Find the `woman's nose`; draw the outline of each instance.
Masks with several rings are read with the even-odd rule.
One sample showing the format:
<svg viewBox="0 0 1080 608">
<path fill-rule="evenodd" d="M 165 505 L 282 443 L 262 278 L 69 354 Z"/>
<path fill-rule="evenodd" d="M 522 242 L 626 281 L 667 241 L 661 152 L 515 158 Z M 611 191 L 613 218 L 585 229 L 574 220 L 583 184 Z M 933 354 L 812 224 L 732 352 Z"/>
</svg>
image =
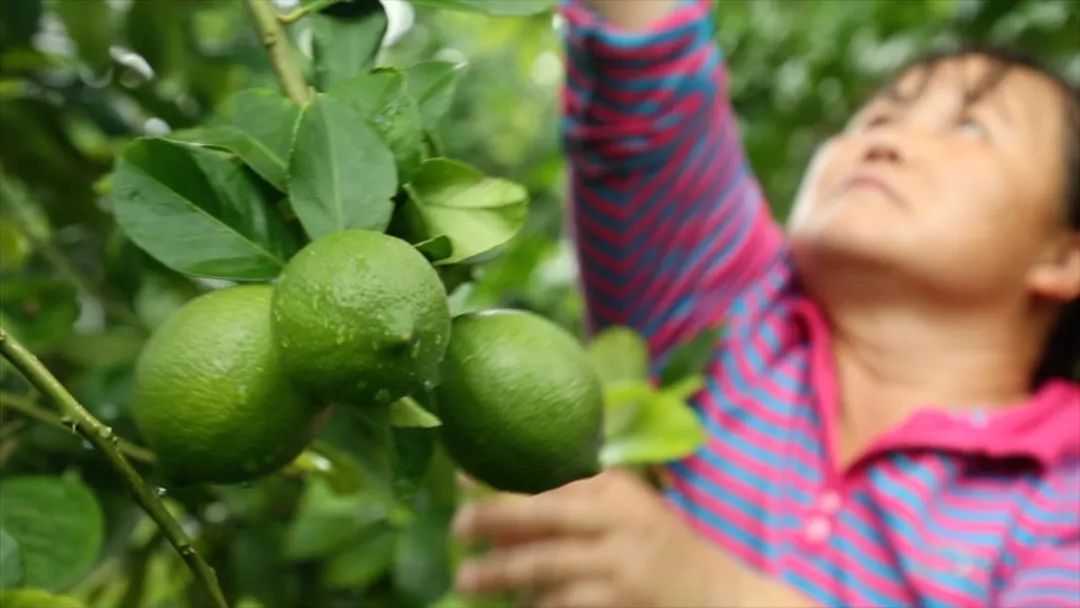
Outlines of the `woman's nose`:
<svg viewBox="0 0 1080 608">
<path fill-rule="evenodd" d="M 886 162 L 896 164 L 901 164 L 903 159 L 899 149 L 893 144 L 879 140 L 876 140 L 869 143 L 863 155 L 864 162 Z"/>
</svg>

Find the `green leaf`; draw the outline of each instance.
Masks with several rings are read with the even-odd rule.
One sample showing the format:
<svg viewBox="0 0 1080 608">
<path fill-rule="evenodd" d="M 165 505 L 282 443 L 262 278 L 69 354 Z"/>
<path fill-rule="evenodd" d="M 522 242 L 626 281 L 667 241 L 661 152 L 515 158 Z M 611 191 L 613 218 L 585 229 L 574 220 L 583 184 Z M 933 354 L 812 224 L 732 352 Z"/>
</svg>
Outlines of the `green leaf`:
<svg viewBox="0 0 1080 608">
<path fill-rule="evenodd" d="M 330 556 L 324 566 L 322 581 L 328 588 L 361 591 L 366 588 L 380 576 L 388 571 L 392 563 L 397 537 L 396 531 L 388 526 L 378 525 L 371 528 L 353 541 L 343 550 Z"/>
<path fill-rule="evenodd" d="M 677 347 L 667 354 L 659 374 L 659 381 L 662 386 L 667 386 L 687 377 L 703 373 L 708 363 L 716 351 L 717 343 L 723 331 L 722 327 L 712 327 L 702 331 L 689 341 Z"/>
<path fill-rule="evenodd" d="M 299 561 L 319 559 L 352 542 L 355 537 L 375 523 L 384 520 L 388 512 L 386 503 L 370 491 L 364 489 L 348 494 L 339 494 L 333 491 L 329 483 L 321 478 L 314 478 L 308 483 L 300 500 L 296 515 L 290 522 L 285 534 L 283 545 L 283 554 L 287 559 Z"/>
<path fill-rule="evenodd" d="M 54 594 L 42 589 L 14 589 L 0 592 L 0 606 L 7 608 L 86 608 L 85 604 L 79 600 L 70 596 Z"/>
<path fill-rule="evenodd" d="M 321 454 L 326 452 L 321 448 L 324 444 L 333 447 L 358 465 L 358 469 L 363 479 L 363 488 L 373 490 L 386 502 L 392 502 L 394 498 L 394 474 L 392 430 L 384 421 L 378 420 L 363 408 L 350 404 L 342 404 L 332 409 L 316 443 Z"/>
<path fill-rule="evenodd" d="M 288 187 L 294 210 L 310 237 L 314 239 L 332 232 L 353 228 L 381 231 L 387 227 L 393 208 L 391 198 L 398 187 L 393 155 L 379 137 L 347 103 L 320 94 L 302 112 L 296 134 L 290 165 Z"/>
<path fill-rule="evenodd" d="M 109 49 L 113 37 L 111 15 L 106 0 L 53 0 L 52 7 L 63 23 L 68 34 L 75 43 L 81 59 L 88 65 L 96 70 L 102 70 L 108 67 L 111 61 Z"/>
<path fill-rule="evenodd" d="M 365 486 L 365 474 L 359 462 L 346 452 L 325 441 L 316 439 L 300 456 L 321 459 L 316 469 L 319 475 L 329 483 L 332 490 L 339 494 L 353 493 Z"/>
<path fill-rule="evenodd" d="M 418 169 L 423 159 L 424 146 L 422 118 L 418 104 L 409 94 L 406 88 L 404 74 L 391 68 L 381 68 L 376 71 L 336 83 L 328 90 L 328 95 L 345 101 L 358 111 L 379 134 L 394 154 L 400 181 L 408 182 Z"/>
<path fill-rule="evenodd" d="M 653 393 L 650 397 L 625 410 L 629 414 L 612 435 L 606 436 L 601 451 L 600 460 L 605 467 L 660 463 L 677 459 L 691 454 L 706 441 L 706 434 L 694 411 L 683 401 L 663 393 Z"/>
<path fill-rule="evenodd" d="M 648 378 L 649 353 L 645 340 L 630 327 L 609 327 L 594 337 L 588 346 L 588 356 L 601 379 L 604 383 L 631 380 L 644 380 Z"/>
<path fill-rule="evenodd" d="M 193 282 L 185 277 L 170 272 L 143 272 L 133 302 L 135 312 L 146 327 L 152 329 L 157 327 L 188 301 L 200 293 Z"/>
<path fill-rule="evenodd" d="M 625 381 L 604 384 L 603 388 L 604 402 L 604 435 L 606 441 L 618 436 L 630 427 L 639 408 L 647 401 L 653 398 L 657 391 L 651 386 L 647 380 Z"/>
<path fill-rule="evenodd" d="M 0 291 L 0 315 L 6 328 L 29 348 L 36 351 L 47 350 L 71 334 L 80 310 L 75 288 L 69 282 L 43 277 L 4 277 Z"/>
<path fill-rule="evenodd" d="M 701 390 L 705 386 L 706 380 L 704 375 L 692 375 L 681 379 L 665 387 L 662 392 L 682 401 L 687 401 Z"/>
<path fill-rule="evenodd" d="M 0 272 L 16 271 L 21 270 L 30 254 L 32 249 L 31 241 L 18 225 L 4 218 L 0 218 Z"/>
<path fill-rule="evenodd" d="M 33 36 L 37 32 L 42 11 L 42 0 L 24 0 L 17 3 L 8 3 L 4 6 L 3 19 L 0 19 L 0 42 L 5 49 L 22 46 L 29 45 Z"/>
<path fill-rule="evenodd" d="M 464 163 L 442 158 L 425 161 L 415 179 L 405 187 L 410 197 L 405 210 L 406 222 L 414 242 L 445 235 L 452 243 L 452 254 L 438 263 L 445 264 L 455 263 L 490 250 L 512 238 L 523 225 L 527 211 L 527 192 L 521 185 L 504 179 L 488 177 Z"/>
<path fill-rule="evenodd" d="M 17 541 L 4 529 L 0 527 L 0 589 L 5 589 L 21 585 L 24 576 L 21 552 Z"/>
<path fill-rule="evenodd" d="M 195 8 L 192 3 L 178 2 L 154 2 L 138 1 L 132 3 L 126 15 L 124 26 L 124 36 L 131 49 L 149 63 L 158 79 L 164 79 L 182 70 L 185 66 L 187 50 L 186 41 L 186 21 Z"/>
<path fill-rule="evenodd" d="M 194 145 L 157 138 L 145 138 L 136 141 L 123 152 L 113 176 L 114 209 L 119 225 L 136 244 L 165 265 L 186 274 L 242 280 L 264 280 L 275 277 L 296 248 L 296 244 L 280 217 L 271 209 L 259 180 L 234 156 Z"/>
<path fill-rule="evenodd" d="M 66 587 L 79 580 L 93 564 L 101 548 L 104 522 L 100 506 L 91 491 L 83 483 L 55 477 L 28 476 L 7 478 L 0 483 L 0 493 L 3 497 L 3 508 L 0 512 L 0 526 L 17 541 L 21 551 L 26 585 L 52 590 Z"/>
<path fill-rule="evenodd" d="M 285 192 L 289 156 L 295 126 L 301 109 L 291 100 L 267 89 L 249 89 L 235 94 L 228 98 L 219 111 L 219 117 L 210 126 L 177 133 L 174 138 L 225 149 L 237 155 L 258 174 L 280 191 Z"/>
<path fill-rule="evenodd" d="M 414 245 L 430 262 L 434 263 L 443 261 L 451 257 L 453 253 L 453 247 L 449 238 L 444 235 L 440 235 L 420 242 Z"/>
<path fill-rule="evenodd" d="M 36 197 L 32 197 L 25 184 L 0 170 L 0 199 L 4 204 L 3 213 L 10 218 L 31 241 L 44 242 L 51 240 L 53 232 L 49 218 Z"/>
<path fill-rule="evenodd" d="M 412 486 L 423 478 L 429 469 L 440 437 L 436 428 L 432 427 L 392 427 L 395 482 L 399 495 L 406 494 L 413 489 Z"/>
<path fill-rule="evenodd" d="M 519 16 L 530 15 L 550 10 L 554 7 L 556 0 L 411 0 L 413 4 L 420 6 L 482 13 L 494 16 Z"/>
<path fill-rule="evenodd" d="M 252 513 L 252 519 L 259 525 L 237 526 L 235 531 L 221 549 L 229 552 L 229 582 L 236 589 L 243 590 L 246 597 L 250 599 L 249 608 L 262 608 L 282 606 L 299 606 L 305 603 L 301 599 L 304 592 L 300 569 L 285 560 L 281 553 L 281 535 L 280 524 L 267 518 L 268 512 Z M 188 606 L 201 608 L 209 605 L 209 601 L 195 601 L 181 597 L 171 602 L 139 604 L 147 606 Z M 172 578 L 185 577 L 185 568 L 176 563 L 177 568 Z M 272 503 L 281 501 L 264 492 L 264 500 Z M 185 595 L 191 592 L 190 582 L 185 590 Z M 232 607 L 240 608 L 241 602 L 237 601 Z"/>
<path fill-rule="evenodd" d="M 410 397 L 404 397 L 390 405 L 388 422 L 391 426 L 402 427 L 412 427 L 429 428 L 441 426 L 441 422 L 436 416 L 425 409 Z"/>
<path fill-rule="evenodd" d="M 393 572 L 393 579 L 407 606 L 428 606 L 442 596 L 450 588 L 449 530 L 452 513 L 451 509 L 435 508 L 417 514 L 412 523 L 397 539 Z"/>
<path fill-rule="evenodd" d="M 370 2 L 364 5 L 359 14 L 346 17 L 333 16 L 329 14 L 315 14 L 310 17 L 313 32 L 312 47 L 315 81 L 319 90 L 326 90 L 335 83 L 367 72 L 373 64 L 387 27 L 387 17 L 380 3 Z"/>
<path fill-rule="evenodd" d="M 57 346 L 58 353 L 68 361 L 84 368 L 107 367 L 122 365 L 133 365 L 147 337 L 143 333 L 129 326 L 113 326 L 106 329 L 91 333 L 77 333 L 70 336 Z"/>
<path fill-rule="evenodd" d="M 405 70 L 406 84 L 409 93 L 419 106 L 424 128 L 433 131 L 438 122 L 448 110 L 453 99 L 458 75 L 463 65 L 440 61 L 428 61 L 418 63 Z"/>
</svg>

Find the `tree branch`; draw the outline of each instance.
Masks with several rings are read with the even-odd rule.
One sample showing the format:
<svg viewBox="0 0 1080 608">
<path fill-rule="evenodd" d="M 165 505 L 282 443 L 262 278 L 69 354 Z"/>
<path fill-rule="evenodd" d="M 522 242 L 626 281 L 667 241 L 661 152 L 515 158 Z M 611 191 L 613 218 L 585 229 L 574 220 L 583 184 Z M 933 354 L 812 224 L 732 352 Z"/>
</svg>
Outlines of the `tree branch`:
<svg viewBox="0 0 1080 608">
<path fill-rule="evenodd" d="M 217 581 L 214 571 L 203 559 L 179 524 L 168 511 L 157 495 L 130 464 L 118 448 L 119 439 L 112 429 L 99 421 L 85 409 L 30 351 L 0 327 L 0 353 L 46 397 L 54 403 L 61 412 L 61 423 L 77 432 L 101 452 L 120 476 L 134 499 L 157 524 L 207 591 L 217 608 L 229 608 Z"/>
<path fill-rule="evenodd" d="M 60 417 L 40 407 L 30 398 L 6 392 L 0 391 L 0 406 L 12 409 L 26 416 L 60 429 L 71 431 L 71 426 L 63 423 Z M 156 462 L 156 456 L 152 451 L 118 437 L 117 446 L 120 451 L 132 459 L 151 464 Z"/>
<path fill-rule="evenodd" d="M 295 59 L 292 47 L 279 19 L 279 15 L 268 0 L 247 0 L 247 4 L 260 39 L 265 46 L 276 75 L 283 90 L 289 98 L 302 105 L 308 102 L 311 96 L 307 83 Z"/>
</svg>

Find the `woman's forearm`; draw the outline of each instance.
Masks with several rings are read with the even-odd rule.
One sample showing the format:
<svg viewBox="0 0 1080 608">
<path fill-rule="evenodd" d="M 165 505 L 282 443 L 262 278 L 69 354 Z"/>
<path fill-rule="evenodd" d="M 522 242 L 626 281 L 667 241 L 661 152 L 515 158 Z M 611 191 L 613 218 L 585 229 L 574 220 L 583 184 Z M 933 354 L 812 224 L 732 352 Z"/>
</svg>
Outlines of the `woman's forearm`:
<svg viewBox="0 0 1080 608">
<path fill-rule="evenodd" d="M 586 5 L 590 7 L 607 21 L 621 28 L 631 30 L 644 29 L 666 16 L 678 5 L 679 0 L 583 0 Z"/>
</svg>

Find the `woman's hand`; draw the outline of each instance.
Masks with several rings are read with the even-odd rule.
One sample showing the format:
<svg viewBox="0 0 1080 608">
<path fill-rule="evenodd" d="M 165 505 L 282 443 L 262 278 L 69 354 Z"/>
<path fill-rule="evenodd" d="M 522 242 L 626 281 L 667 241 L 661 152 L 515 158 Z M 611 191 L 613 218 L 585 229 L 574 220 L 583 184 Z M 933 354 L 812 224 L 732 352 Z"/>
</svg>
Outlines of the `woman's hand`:
<svg viewBox="0 0 1080 608">
<path fill-rule="evenodd" d="M 457 588 L 469 595 L 506 591 L 525 591 L 531 607 L 611 608 L 616 606 L 671 607 L 732 605 L 740 566 L 697 536 L 654 491 L 628 471 L 609 471 L 537 496 L 502 496 L 461 510 L 454 522 L 454 533 L 462 539 L 490 541 L 494 547 L 488 555 L 465 563 L 457 574 Z"/>
</svg>

